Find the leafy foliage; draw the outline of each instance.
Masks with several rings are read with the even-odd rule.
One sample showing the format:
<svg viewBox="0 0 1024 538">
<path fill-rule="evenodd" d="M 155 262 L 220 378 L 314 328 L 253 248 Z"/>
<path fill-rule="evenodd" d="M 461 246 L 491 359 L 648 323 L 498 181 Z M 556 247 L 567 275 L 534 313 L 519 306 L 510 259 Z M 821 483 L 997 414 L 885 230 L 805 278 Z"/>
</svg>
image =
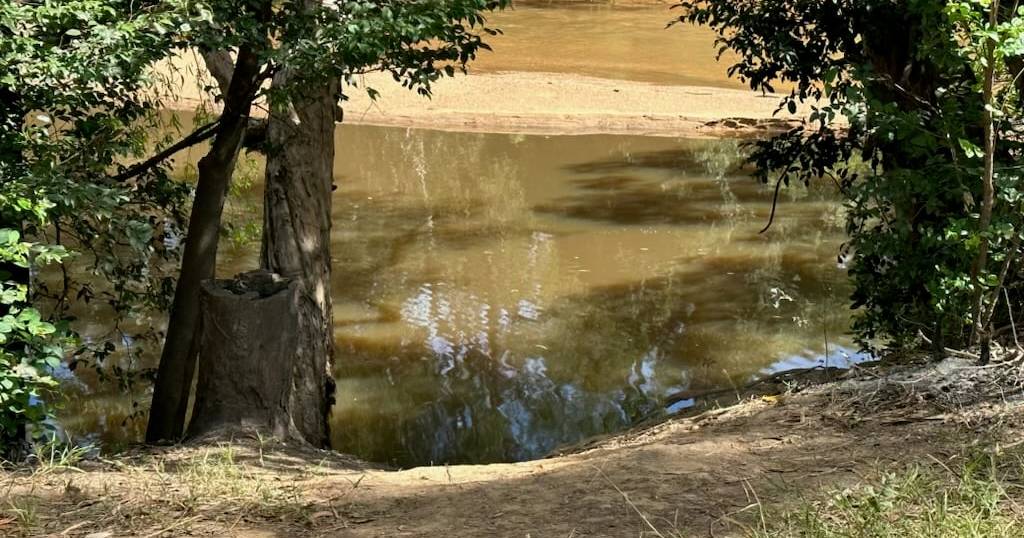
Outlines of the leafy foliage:
<svg viewBox="0 0 1024 538">
<path fill-rule="evenodd" d="M 499 34 L 498 30 L 486 27 L 484 13 L 510 5 L 510 0 L 366 0 L 311 2 L 307 0 L 269 1 L 208 0 L 192 3 L 190 21 L 179 28 L 184 32 L 178 38 L 203 51 L 236 51 L 243 46 L 260 49 L 261 79 L 268 80 L 286 68 L 300 74 L 288 86 L 259 90 L 271 94 L 271 100 L 279 104 L 317 84 L 340 78 L 353 87 L 360 84 L 359 75 L 374 71 L 390 72 L 397 83 L 428 96 L 431 83 L 445 76 L 452 76 L 474 58 L 479 50 L 489 50 L 484 37 Z"/>
<path fill-rule="evenodd" d="M 331 2 L 249 0 L 18 0 L 0 4 L 0 233 L 5 242 L 0 266 L 28 270 L 33 278 L 3 277 L 3 380 L 0 398 L 14 406 L 4 420 L 5 445 L 25 423 L 40 423 L 56 400 L 51 372 L 64 357 L 72 369 L 84 363 L 110 370 L 124 384 L 133 376 L 107 360 L 141 341 L 158 342 L 162 337 L 150 321 L 150 312 L 168 309 L 176 283 L 175 266 L 185 239 L 185 218 L 190 205 L 191 186 L 169 179 L 165 156 L 147 160 L 171 140 L 153 141 L 168 81 L 155 74 L 152 66 L 181 50 L 236 51 L 245 46 L 258 52 L 261 82 L 290 69 L 289 85 L 257 85 L 255 98 L 263 96 L 280 108 L 311 86 L 339 79 L 358 86 L 360 74 L 374 70 L 389 71 L 402 85 L 428 95 L 431 82 L 463 68 L 495 31 L 484 27 L 481 12 L 505 5 L 505 0 L 414 0 Z M 111 332 L 82 339 L 71 348 L 75 320 L 81 316 L 115 319 Z M 132 161 L 146 161 L 146 166 L 125 166 Z"/>
<path fill-rule="evenodd" d="M 73 0 L 58 2 L 6 2 L 0 5 L 0 265 L 4 269 L 0 328 L 3 446 L 9 448 L 26 424 L 39 424 L 58 400 L 52 375 L 75 340 L 69 329 L 75 310 L 99 314 L 94 306 L 100 303 L 119 324 L 144 310 L 165 305 L 174 281 L 156 260 L 177 255 L 172 239 L 178 234 L 189 188 L 171 181 L 160 167 L 126 181 L 114 174 L 131 157 L 149 151 L 146 133 L 155 120 L 159 93 L 146 74 L 154 62 L 170 53 L 175 45 L 156 28 L 187 15 L 172 2 L 138 2 L 107 0 Z M 95 338 L 75 352 L 76 359 L 104 359 L 124 334 Z"/>
<path fill-rule="evenodd" d="M 763 181 L 806 182 L 823 178 L 833 181 L 847 198 L 850 265 L 854 305 L 860 309 L 854 329 L 864 347 L 873 347 L 879 340 L 898 345 L 911 343 L 921 333 L 939 345 L 965 345 L 971 340 L 971 326 L 980 315 L 986 325 L 1009 317 L 994 308 L 1004 284 L 1012 297 L 1019 297 L 1020 270 L 1016 262 L 1021 232 L 1020 170 L 1015 162 L 1021 150 L 1018 128 L 1022 58 L 1021 14 L 984 0 L 827 0 L 819 3 L 800 0 L 683 0 L 680 20 L 709 25 L 718 31 L 721 50 L 734 50 L 741 58 L 729 71 L 757 89 L 791 88 L 779 108 L 795 112 L 798 103 L 807 103 L 812 111 L 807 125 L 758 144 L 752 158 Z M 997 146 L 994 151 L 997 191 L 992 219 L 983 225 L 984 125 L 986 107 L 994 111 Z M 991 103 L 985 101 L 983 74 L 990 55 L 997 84 Z M 980 293 L 986 306 L 980 314 L 972 310 L 972 299 Z M 993 254 L 979 265 L 983 244 Z M 996 25 L 990 24 L 988 14 L 997 8 Z"/>
<path fill-rule="evenodd" d="M 53 324 L 43 321 L 39 311 L 26 305 L 28 286 L 9 280 L 7 272 L 0 270 L 0 331 L 0 447 L 14 447 L 18 441 L 17 436 L 25 423 L 41 423 L 48 415 L 47 396 L 56 386 L 56 382 L 48 373 L 59 365 L 63 356 L 58 330 Z M 0 263 L 7 267 L 14 266 L 27 268 L 30 254 L 36 254 L 40 258 L 59 260 L 64 254 L 62 249 L 49 249 L 22 241 L 19 233 L 11 229 L 0 229 Z M 25 200 L 20 200 L 22 206 L 32 207 Z"/>
</svg>

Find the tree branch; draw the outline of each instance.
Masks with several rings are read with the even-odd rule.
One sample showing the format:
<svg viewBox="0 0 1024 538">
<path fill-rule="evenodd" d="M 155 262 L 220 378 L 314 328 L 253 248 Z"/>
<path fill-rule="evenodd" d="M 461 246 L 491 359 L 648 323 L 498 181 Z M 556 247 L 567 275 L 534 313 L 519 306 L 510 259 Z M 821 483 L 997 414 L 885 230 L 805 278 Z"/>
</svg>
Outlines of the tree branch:
<svg viewBox="0 0 1024 538">
<path fill-rule="evenodd" d="M 786 181 L 796 161 L 794 161 L 782 172 L 775 185 L 771 211 L 768 222 L 764 228 L 758 234 L 763 234 L 769 230 L 773 224 L 776 213 L 777 205 L 781 187 L 784 181 Z"/>
<path fill-rule="evenodd" d="M 222 96 L 226 95 L 232 78 L 234 73 L 234 62 L 229 51 L 225 50 L 202 51 L 202 56 L 207 68 L 217 83 Z"/>
<path fill-rule="evenodd" d="M 146 160 L 130 167 L 113 178 L 117 181 L 124 181 L 142 174 L 154 167 L 177 152 L 202 142 L 210 138 L 216 134 L 220 120 L 218 119 L 199 128 L 178 142 L 172 145 Z"/>
</svg>

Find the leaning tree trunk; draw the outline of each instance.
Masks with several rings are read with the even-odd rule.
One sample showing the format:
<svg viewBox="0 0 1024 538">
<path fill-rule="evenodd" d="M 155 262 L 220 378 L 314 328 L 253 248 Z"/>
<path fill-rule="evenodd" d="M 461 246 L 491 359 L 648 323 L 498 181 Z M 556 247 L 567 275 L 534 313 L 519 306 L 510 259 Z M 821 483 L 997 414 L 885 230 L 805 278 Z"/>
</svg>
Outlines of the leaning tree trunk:
<svg viewBox="0 0 1024 538">
<path fill-rule="evenodd" d="M 991 353 L 991 337 L 989 324 L 990 320 L 985 320 L 985 287 L 979 280 L 985 273 L 987 269 L 990 245 L 988 230 L 991 224 L 995 197 L 994 175 L 996 144 L 996 132 L 993 111 L 996 105 L 995 99 L 996 67 L 996 41 L 990 37 L 985 44 L 983 83 L 983 99 L 984 167 L 982 179 L 983 192 L 979 220 L 980 245 L 971 271 L 972 283 L 977 287 L 973 300 L 973 316 L 974 320 L 972 342 L 980 345 L 980 363 L 985 366 L 989 361 Z M 990 6 L 989 26 L 994 28 L 999 22 L 999 0 L 993 0 Z M 994 300 L 998 300 L 997 294 Z"/>
<path fill-rule="evenodd" d="M 322 448 L 329 444 L 328 418 L 334 398 L 333 365 L 333 326 L 331 294 L 331 204 L 334 152 L 334 134 L 337 97 L 337 82 L 316 88 L 300 99 L 296 99 L 288 111 L 271 114 L 267 130 L 267 156 L 261 267 L 295 280 L 299 283 L 298 328 L 290 407 L 294 428 L 309 443 Z M 275 76 L 274 85 L 285 85 L 292 74 L 286 70 Z"/>
<path fill-rule="evenodd" d="M 146 436 L 148 442 L 179 439 L 184 431 L 198 348 L 196 344 L 197 330 L 200 316 L 199 301 L 201 282 L 214 277 L 223 206 L 248 125 L 251 106 L 259 86 L 260 62 L 257 52 L 250 47 L 241 47 L 217 131 L 209 153 L 198 162 L 199 176 L 182 260 L 181 271 L 175 292 L 156 381 Z"/>
<path fill-rule="evenodd" d="M 189 437 L 256 431 L 283 439 L 291 437 L 291 419 L 289 415 L 289 402 L 292 388 L 290 381 L 295 359 L 294 349 L 297 341 L 298 283 L 264 271 L 254 271 L 239 276 L 232 280 L 208 280 L 202 284 L 201 303 L 202 316 L 199 340 L 202 356 L 199 366 L 195 405 L 188 431 Z"/>
</svg>

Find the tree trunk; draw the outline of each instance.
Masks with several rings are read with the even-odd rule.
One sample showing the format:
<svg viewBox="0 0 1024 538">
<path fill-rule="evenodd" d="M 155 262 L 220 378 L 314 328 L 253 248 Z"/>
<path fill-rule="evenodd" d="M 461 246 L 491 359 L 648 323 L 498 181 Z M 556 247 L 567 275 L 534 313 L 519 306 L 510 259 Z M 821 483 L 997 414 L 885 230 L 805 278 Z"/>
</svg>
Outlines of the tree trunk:
<svg viewBox="0 0 1024 538">
<path fill-rule="evenodd" d="M 319 448 L 329 445 L 329 414 L 334 401 L 333 360 L 333 326 L 331 292 L 331 201 L 333 172 L 335 115 L 338 87 L 333 83 L 317 88 L 294 102 L 287 112 L 276 112 L 271 115 L 267 130 L 267 157 L 261 266 L 266 270 L 294 279 L 299 283 L 298 331 L 290 406 L 293 425 L 306 441 Z M 286 84 L 291 73 L 286 70 L 275 76 L 274 85 Z"/>
<path fill-rule="evenodd" d="M 202 284 L 201 301 L 202 321 L 198 340 L 202 354 L 199 369 L 193 418 L 188 429 L 189 437 L 238 432 L 258 431 L 284 440 L 290 436 L 290 419 L 288 411 L 295 348 L 297 340 L 298 283 L 263 271 L 253 271 L 225 281 L 208 280 Z"/>
<path fill-rule="evenodd" d="M 979 218 L 980 245 L 972 270 L 972 283 L 977 289 L 974 296 L 973 313 L 974 321 L 972 341 L 980 346 L 980 362 L 987 365 L 990 354 L 990 331 L 984 316 L 985 284 L 980 280 L 985 274 L 988 265 L 989 243 L 988 237 L 994 205 L 994 173 L 996 140 L 993 110 L 995 106 L 994 89 L 996 75 L 995 56 L 996 42 L 992 39 L 987 39 L 985 46 L 985 64 L 983 86 L 983 101 L 985 108 L 983 114 L 984 152 L 984 169 L 982 179 L 983 192 Z M 990 6 L 989 29 L 994 29 L 998 22 L 1000 0 L 994 0 Z"/>
<path fill-rule="evenodd" d="M 199 320 L 200 285 L 203 281 L 214 277 L 223 206 L 248 124 L 251 106 L 259 86 L 260 68 L 258 53 L 250 47 L 242 47 L 239 52 L 217 134 L 208 153 L 198 164 L 199 177 L 191 214 L 180 274 L 170 315 L 164 347 L 159 366 L 146 436 L 148 442 L 179 439 L 183 434 L 197 355 L 196 339 Z"/>
</svg>

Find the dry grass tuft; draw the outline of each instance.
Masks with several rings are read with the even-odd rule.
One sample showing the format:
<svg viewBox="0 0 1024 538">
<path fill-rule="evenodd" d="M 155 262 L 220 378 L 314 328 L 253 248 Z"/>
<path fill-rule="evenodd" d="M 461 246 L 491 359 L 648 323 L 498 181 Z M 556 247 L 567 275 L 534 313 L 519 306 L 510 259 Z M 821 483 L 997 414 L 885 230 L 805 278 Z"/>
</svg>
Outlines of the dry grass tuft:
<svg viewBox="0 0 1024 538">
<path fill-rule="evenodd" d="M 105 531 L 142 536 L 177 535 L 183 533 L 208 534 L 205 530 L 232 528 L 244 522 L 271 522 L 301 526 L 310 521 L 310 505 L 304 501 L 300 487 L 282 480 L 281 475 L 266 472 L 257 465 L 238 462 L 238 448 L 227 444 L 190 451 L 183 459 L 172 454 L 138 459 L 83 461 L 75 459 L 84 453 L 82 448 L 49 450 L 33 467 L 23 467 L 6 474 L 0 482 L 4 499 L 0 504 L 0 535 L 24 536 L 69 533 L 69 528 L 76 534 Z"/>
</svg>

